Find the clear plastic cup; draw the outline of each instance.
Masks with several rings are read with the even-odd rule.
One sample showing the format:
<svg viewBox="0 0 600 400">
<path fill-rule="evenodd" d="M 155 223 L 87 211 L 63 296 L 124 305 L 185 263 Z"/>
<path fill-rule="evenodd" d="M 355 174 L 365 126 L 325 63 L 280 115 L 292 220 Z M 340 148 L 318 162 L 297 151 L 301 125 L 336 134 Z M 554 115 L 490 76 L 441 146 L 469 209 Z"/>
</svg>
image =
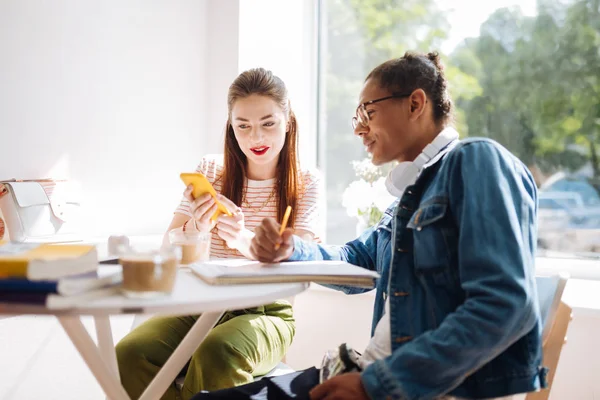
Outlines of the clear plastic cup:
<svg viewBox="0 0 600 400">
<path fill-rule="evenodd" d="M 125 296 L 135 298 L 150 298 L 168 295 L 172 292 L 176 280 L 179 258 L 179 250 L 171 246 L 159 249 L 161 250 L 139 252 L 129 248 L 121 253 L 119 257 L 123 275 L 122 287 L 122 291 Z"/>
<path fill-rule="evenodd" d="M 196 231 L 183 231 L 180 229 L 174 229 L 169 232 L 169 240 L 172 246 L 175 246 L 181 249 L 181 256 L 180 265 L 187 265 L 199 262 L 208 261 L 210 257 L 211 237 L 211 232 L 204 233 Z"/>
</svg>

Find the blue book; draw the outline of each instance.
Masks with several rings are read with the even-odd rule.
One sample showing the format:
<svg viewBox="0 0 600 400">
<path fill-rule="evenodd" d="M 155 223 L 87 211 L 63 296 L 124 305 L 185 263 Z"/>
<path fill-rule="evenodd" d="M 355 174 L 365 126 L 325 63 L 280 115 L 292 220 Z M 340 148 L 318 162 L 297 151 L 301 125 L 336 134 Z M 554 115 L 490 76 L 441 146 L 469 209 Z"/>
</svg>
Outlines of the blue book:
<svg viewBox="0 0 600 400">
<path fill-rule="evenodd" d="M 14 303 L 29 304 L 42 305 L 46 303 L 46 299 L 49 294 L 43 293 L 26 293 L 8 292 L 4 292 L 0 289 L 0 303 Z"/>
<path fill-rule="evenodd" d="M 41 305 L 51 309 L 67 309 L 76 307 L 81 305 L 85 305 L 87 302 L 116 295 L 120 292 L 120 285 L 117 284 L 97 289 L 90 290 L 83 293 L 67 296 L 52 293 L 32 292 L 4 292 L 0 291 L 0 310 L 5 306 L 9 304 L 22 305 Z"/>
<path fill-rule="evenodd" d="M 121 272 L 101 277 L 100 278 L 94 270 L 94 272 L 82 274 L 56 280 L 48 280 L 34 281 L 23 278 L 4 278 L 0 279 L 0 294 L 5 293 L 36 294 L 59 294 L 65 296 L 74 295 L 87 292 L 91 290 L 119 284 L 123 278 Z"/>
</svg>

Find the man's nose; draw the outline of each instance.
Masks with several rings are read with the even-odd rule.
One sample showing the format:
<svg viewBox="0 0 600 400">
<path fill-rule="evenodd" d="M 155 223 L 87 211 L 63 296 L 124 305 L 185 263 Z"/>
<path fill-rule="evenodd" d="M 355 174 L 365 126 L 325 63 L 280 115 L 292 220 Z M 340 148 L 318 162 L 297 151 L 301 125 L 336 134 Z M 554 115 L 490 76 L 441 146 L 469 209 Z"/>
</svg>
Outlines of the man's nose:
<svg viewBox="0 0 600 400">
<path fill-rule="evenodd" d="M 367 126 L 365 126 L 359 122 L 358 123 L 357 121 L 356 126 L 354 129 L 354 134 L 358 136 L 361 136 L 369 131 L 369 127 Z"/>
</svg>

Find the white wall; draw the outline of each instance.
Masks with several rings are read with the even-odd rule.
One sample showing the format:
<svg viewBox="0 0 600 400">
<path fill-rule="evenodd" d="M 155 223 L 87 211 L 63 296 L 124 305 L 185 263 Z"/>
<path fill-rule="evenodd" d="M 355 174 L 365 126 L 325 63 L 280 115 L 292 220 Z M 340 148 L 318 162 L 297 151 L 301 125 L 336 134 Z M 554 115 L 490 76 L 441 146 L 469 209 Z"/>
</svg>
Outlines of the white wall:
<svg viewBox="0 0 600 400">
<path fill-rule="evenodd" d="M 238 0 L 212 0 L 207 11 L 207 58 L 206 83 L 207 87 L 206 110 L 205 116 L 207 124 L 206 128 L 207 136 L 206 140 L 210 143 L 210 147 L 222 154 L 224 131 L 227 119 L 227 90 L 239 72 L 239 37 L 240 5 Z"/>
<path fill-rule="evenodd" d="M 223 96 L 237 69 L 237 31 L 221 38 L 230 49 L 224 53 L 208 33 L 237 21 L 220 18 L 224 8 L 221 1 L 169 0 L 147 2 L 142 0 L 110 1 L 97 0 L 81 1 L 72 0 L 40 1 L 3 0 L 0 4 L 0 179 L 13 178 L 66 177 L 80 182 L 83 189 L 85 233 L 97 235 L 119 232 L 130 234 L 162 232 L 166 228 L 183 188 L 178 179 L 178 172 L 194 168 L 204 153 L 220 151 L 219 139 L 224 119 Z M 237 15 L 237 1 L 228 1 L 228 14 Z"/>
<path fill-rule="evenodd" d="M 245 0 L 240 2 L 239 39 L 239 72 L 259 66 L 270 70 L 284 81 L 288 89 L 293 109 L 297 117 L 299 128 L 299 148 L 301 164 L 309 169 L 316 166 L 316 147 L 317 139 L 316 132 L 317 104 L 316 100 L 317 60 L 316 0 Z"/>
<path fill-rule="evenodd" d="M 293 343 L 286 355 L 285 362 L 293 368 L 299 370 L 314 366 L 319 367 L 326 351 L 335 349 L 342 343 L 346 343 L 362 353 L 369 342 L 375 295 L 375 291 L 357 295 L 346 295 L 341 292 L 326 288 L 312 283 L 308 290 L 294 298 L 294 315 L 296 322 L 296 332 Z"/>
</svg>

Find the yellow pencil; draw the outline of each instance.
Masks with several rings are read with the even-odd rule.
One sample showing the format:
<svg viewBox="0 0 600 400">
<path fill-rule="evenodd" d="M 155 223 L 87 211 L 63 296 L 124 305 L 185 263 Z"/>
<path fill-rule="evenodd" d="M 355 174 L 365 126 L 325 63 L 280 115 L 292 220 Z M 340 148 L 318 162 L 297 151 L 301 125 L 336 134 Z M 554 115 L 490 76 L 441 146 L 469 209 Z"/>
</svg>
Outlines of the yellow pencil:
<svg viewBox="0 0 600 400">
<path fill-rule="evenodd" d="M 287 226 L 288 221 L 292 210 L 291 206 L 288 205 L 284 214 L 283 220 L 280 228 L 279 235 L 282 235 Z"/>
<path fill-rule="evenodd" d="M 288 205 L 284 214 L 279 233 L 280 237 L 281 236 L 285 230 L 292 210 L 292 207 Z M 278 250 L 280 246 L 279 244 L 275 244 L 275 249 Z"/>
</svg>

